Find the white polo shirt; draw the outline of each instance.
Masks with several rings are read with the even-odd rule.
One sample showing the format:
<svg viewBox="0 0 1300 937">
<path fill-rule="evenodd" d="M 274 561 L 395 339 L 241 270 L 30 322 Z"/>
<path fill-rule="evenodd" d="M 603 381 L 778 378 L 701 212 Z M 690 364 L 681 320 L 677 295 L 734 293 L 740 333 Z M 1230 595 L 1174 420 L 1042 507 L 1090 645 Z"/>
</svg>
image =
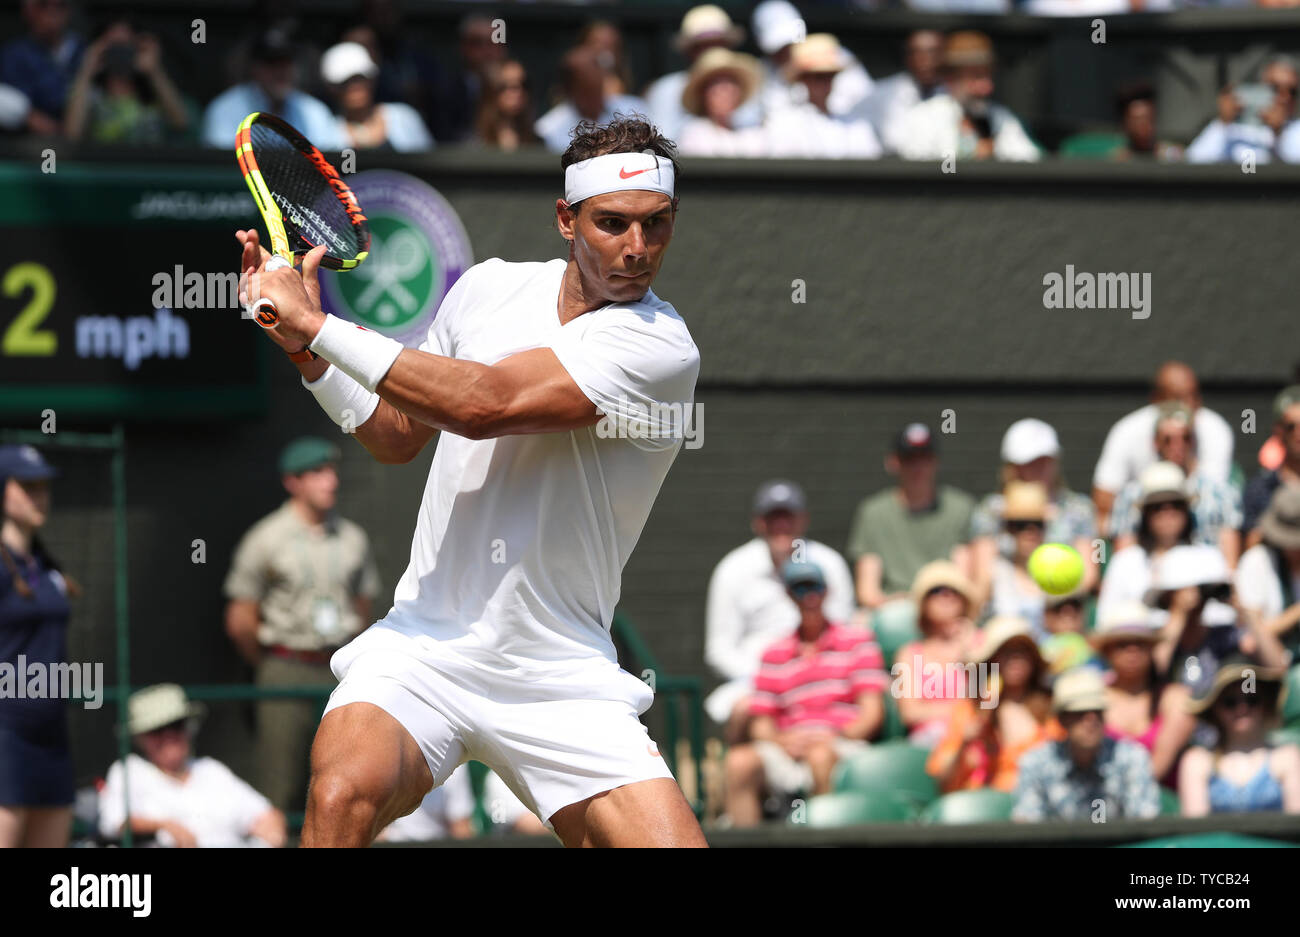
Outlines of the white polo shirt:
<svg viewBox="0 0 1300 937">
<path fill-rule="evenodd" d="M 560 325 L 557 305 L 566 262 L 510 263 L 494 258 L 468 269 L 444 299 L 422 351 L 490 364 L 524 350 L 550 347 L 581 390 L 604 415 L 624 421 L 621 437 L 600 424 L 565 432 L 522 434 L 479 440 L 441 433 L 416 522 L 409 566 L 396 589 L 393 609 L 367 633 L 370 647 L 386 628 L 414 638 L 443 672 L 469 687 L 520 700 L 625 699 L 643 711 L 653 699 L 647 686 L 619 668 L 609 627 L 620 597 L 621 575 L 683 440 L 673 433 L 673 413 L 690 413 L 700 358 L 687 328 L 672 306 L 649 292 L 638 302 L 607 305 Z"/>
<path fill-rule="evenodd" d="M 1117 494 L 1127 482 L 1137 479 L 1143 469 L 1157 461 L 1154 438 L 1159 409 L 1156 404 L 1149 404 L 1120 418 L 1109 430 L 1094 472 L 1093 486 Z M 1223 417 L 1208 408 L 1199 407 L 1194 417 L 1197 455 L 1197 470 L 1202 474 L 1225 485 L 1229 483 L 1234 443 L 1232 429 Z"/>
</svg>

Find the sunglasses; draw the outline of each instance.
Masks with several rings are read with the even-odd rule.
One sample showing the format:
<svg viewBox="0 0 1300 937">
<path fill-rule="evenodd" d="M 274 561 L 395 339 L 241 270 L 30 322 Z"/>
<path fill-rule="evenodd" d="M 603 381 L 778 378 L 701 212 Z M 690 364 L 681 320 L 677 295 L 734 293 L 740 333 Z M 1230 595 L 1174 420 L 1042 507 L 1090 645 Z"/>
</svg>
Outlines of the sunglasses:
<svg viewBox="0 0 1300 937">
<path fill-rule="evenodd" d="M 1043 530 L 1045 527 L 1045 522 L 1040 520 L 1011 520 L 1006 522 L 1006 527 L 1009 532 L 1014 533 L 1018 533 L 1030 530 Z"/>
<path fill-rule="evenodd" d="M 797 599 L 801 599 L 806 596 L 813 593 L 822 594 L 826 592 L 826 587 L 820 584 L 812 582 L 802 582 L 790 586 L 790 593 Z"/>
<path fill-rule="evenodd" d="M 1162 512 L 1168 510 L 1175 510 L 1184 513 L 1187 509 L 1185 502 L 1178 500 L 1170 500 L 1146 506 L 1145 510 L 1153 514 Z"/>
<path fill-rule="evenodd" d="M 158 737 L 169 734 L 184 733 L 187 727 L 187 719 L 182 719 L 177 721 L 151 730 L 143 734 L 147 736 Z"/>
<path fill-rule="evenodd" d="M 1236 693 L 1223 695 L 1217 702 L 1216 706 L 1223 709 L 1234 710 L 1243 705 L 1253 709 L 1263 706 L 1263 701 L 1258 694 L 1251 695 Z"/>
<path fill-rule="evenodd" d="M 1292 433 L 1300 423 L 1292 421 L 1284 421 L 1279 424 L 1284 433 Z"/>
<path fill-rule="evenodd" d="M 1268 87 L 1276 93 L 1285 93 L 1294 96 L 1297 91 L 1297 85 L 1289 84 L 1269 83 Z"/>
<path fill-rule="evenodd" d="M 1071 610 L 1077 613 L 1081 613 L 1083 608 L 1083 604 L 1081 600 L 1075 599 L 1072 599 L 1057 603 L 1047 609 L 1048 611 L 1057 610 L 1055 611 Z"/>
</svg>

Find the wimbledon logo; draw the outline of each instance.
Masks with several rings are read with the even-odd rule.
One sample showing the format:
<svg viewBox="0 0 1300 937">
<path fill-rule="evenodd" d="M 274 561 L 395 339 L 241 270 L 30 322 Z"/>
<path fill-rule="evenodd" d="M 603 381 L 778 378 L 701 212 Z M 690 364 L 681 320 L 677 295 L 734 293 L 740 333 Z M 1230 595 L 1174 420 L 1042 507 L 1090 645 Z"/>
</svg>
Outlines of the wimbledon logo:
<svg viewBox="0 0 1300 937">
<path fill-rule="evenodd" d="M 368 220 L 372 236 L 369 257 L 354 270 L 322 277 L 322 301 L 326 311 L 416 347 L 424 341 L 445 293 L 473 262 L 469 239 L 454 209 L 435 189 L 413 176 L 391 170 L 377 170 L 357 174 L 348 180 Z"/>
</svg>

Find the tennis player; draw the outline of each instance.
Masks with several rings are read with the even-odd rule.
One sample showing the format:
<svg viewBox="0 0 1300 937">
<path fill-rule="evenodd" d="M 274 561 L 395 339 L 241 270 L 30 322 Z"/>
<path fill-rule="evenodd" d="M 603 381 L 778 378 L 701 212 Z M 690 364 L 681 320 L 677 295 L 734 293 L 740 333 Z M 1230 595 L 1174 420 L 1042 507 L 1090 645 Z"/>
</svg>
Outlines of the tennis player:
<svg viewBox="0 0 1300 937">
<path fill-rule="evenodd" d="M 409 564 L 387 615 L 334 655 L 331 668 L 339 679 L 315 738 L 303 845 L 365 846 L 391 821 L 411 812 L 467 758 L 485 762 L 569 846 L 703 846 L 704 835 L 639 715 L 653 701 L 650 687 L 619 667 L 609 631 L 626 564 L 683 438 L 679 415 L 691 412 L 699 353 L 676 310 L 650 291 L 672 237 L 677 206 L 673 145 L 643 120 L 619 118 L 605 126 L 582 125 L 563 156 L 565 195 L 556 202 L 557 226 L 569 244 L 567 260 L 511 264 L 495 258 L 469 268 L 447 294 L 419 351 L 321 312 L 316 273 L 321 247 L 304 258 L 301 270 L 269 270 L 255 231 L 239 231 L 246 298 L 271 297 L 281 318 L 271 337 L 296 359 L 306 387 L 339 426 L 354 425 L 356 438 L 382 463 L 407 463 L 441 430 L 415 528 Z"/>
</svg>

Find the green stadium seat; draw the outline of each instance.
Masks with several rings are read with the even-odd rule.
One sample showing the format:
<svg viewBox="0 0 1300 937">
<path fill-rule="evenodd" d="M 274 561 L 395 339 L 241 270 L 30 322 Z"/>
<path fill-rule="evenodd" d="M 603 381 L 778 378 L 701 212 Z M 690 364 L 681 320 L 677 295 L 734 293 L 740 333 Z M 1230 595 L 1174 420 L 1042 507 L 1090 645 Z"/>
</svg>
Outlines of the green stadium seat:
<svg viewBox="0 0 1300 937">
<path fill-rule="evenodd" d="M 1271 733 L 1269 739 L 1270 743 L 1275 746 L 1289 744 L 1300 746 L 1300 726 L 1291 726 L 1278 729 Z"/>
<path fill-rule="evenodd" d="M 1015 796 L 1004 791 L 989 789 L 956 791 L 939 798 L 924 809 L 920 815 L 921 822 L 945 825 L 1010 821 Z"/>
<path fill-rule="evenodd" d="M 1300 728 L 1300 663 L 1290 669 L 1286 677 L 1285 686 L 1286 697 L 1282 714 L 1282 724 L 1289 728 Z"/>
<path fill-rule="evenodd" d="M 892 693 L 887 691 L 883 694 L 884 718 L 880 732 L 876 742 L 881 743 L 906 739 L 907 731 L 898 712 L 897 702 Z"/>
<path fill-rule="evenodd" d="M 838 827 L 859 824 L 905 822 L 915 818 L 917 809 L 911 799 L 903 795 L 889 792 L 863 792 L 853 791 L 831 793 L 813 797 L 807 803 L 805 821 L 808 826 L 816 828 Z M 791 819 L 800 819 L 796 813 Z"/>
<path fill-rule="evenodd" d="M 899 649 L 911 641 L 919 640 L 921 636 L 917 623 L 917 613 L 914 604 L 909 600 L 887 603 L 875 612 L 871 621 L 871 627 L 881 648 L 886 670 L 890 668 Z"/>
<path fill-rule="evenodd" d="M 1161 785 L 1160 790 L 1161 807 L 1160 812 L 1160 816 L 1177 816 L 1181 815 L 1181 804 L 1179 796 L 1176 792 Z"/>
<path fill-rule="evenodd" d="M 929 754 L 928 750 L 911 745 L 903 741 L 894 741 L 874 745 L 836 765 L 832 786 L 836 792 L 898 792 L 910 798 L 920 808 L 934 800 L 938 793 L 934 779 L 925 772 L 925 765 Z"/>
</svg>

